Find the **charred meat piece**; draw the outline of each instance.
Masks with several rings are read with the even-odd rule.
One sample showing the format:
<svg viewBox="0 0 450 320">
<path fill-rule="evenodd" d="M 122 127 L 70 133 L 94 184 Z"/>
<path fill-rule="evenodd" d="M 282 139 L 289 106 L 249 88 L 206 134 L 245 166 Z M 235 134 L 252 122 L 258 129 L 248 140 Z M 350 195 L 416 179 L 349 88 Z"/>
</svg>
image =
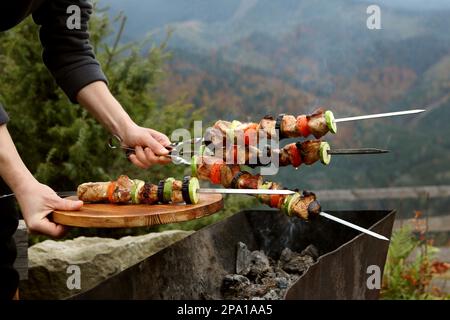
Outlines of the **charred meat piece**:
<svg viewBox="0 0 450 320">
<path fill-rule="evenodd" d="M 251 175 L 250 173 L 246 173 L 246 174 L 241 175 L 237 182 L 237 184 L 236 188 L 239 189 L 257 189 L 262 185 L 263 181 L 263 177 L 260 175 Z"/>
<path fill-rule="evenodd" d="M 131 201 L 131 187 L 133 183 L 133 182 L 129 177 L 125 175 L 121 175 L 116 181 L 115 183 L 114 190 L 109 196 L 109 201 L 112 203 L 127 203 Z"/>
<path fill-rule="evenodd" d="M 199 179 L 206 180 L 210 180 L 212 175 L 216 169 L 214 168 L 217 168 L 223 164 L 223 161 L 224 160 L 209 156 L 200 156 L 202 157 L 197 157 L 195 161 L 196 161 L 197 171 L 194 175 L 198 176 Z"/>
<path fill-rule="evenodd" d="M 172 184 L 172 190 L 179 191 L 183 190 L 182 189 L 182 181 L 180 180 L 174 180 Z"/>
<path fill-rule="evenodd" d="M 108 189 L 111 182 L 88 182 L 82 184 L 78 186 L 77 191 L 78 200 L 79 199 L 85 202 L 108 202 Z"/>
<path fill-rule="evenodd" d="M 300 148 L 299 148 L 302 160 L 302 162 L 306 164 L 306 165 L 310 165 L 320 160 L 320 152 L 319 154 L 321 142 L 320 140 L 310 140 L 304 142 L 300 144 Z M 299 146 L 297 143 L 297 147 Z"/>
<path fill-rule="evenodd" d="M 259 125 L 259 129 L 264 131 L 267 135 L 267 138 L 270 138 L 278 136 L 277 135 L 276 128 L 276 119 L 275 121 L 272 117 L 266 116 L 260 121 Z"/>
<path fill-rule="evenodd" d="M 310 115 L 307 116 L 309 130 L 311 134 L 313 134 L 315 138 L 319 138 L 323 136 L 327 133 L 328 133 L 329 129 L 326 122 L 325 115 L 324 116 L 325 111 L 323 108 L 319 108 Z"/>
<path fill-rule="evenodd" d="M 308 220 L 314 217 L 319 214 L 321 209 L 319 204 L 316 200 L 316 195 L 313 193 L 304 191 L 302 195 L 298 194 L 295 195 L 290 198 L 290 202 L 287 206 L 288 210 L 288 214 L 292 216 L 294 215 L 304 220 Z"/>
<path fill-rule="evenodd" d="M 222 165 L 220 169 L 221 181 L 221 185 L 222 185 L 227 188 L 230 187 L 231 183 L 233 179 L 233 174 L 232 170 L 229 166 L 225 165 Z"/>
<path fill-rule="evenodd" d="M 158 189 L 158 186 L 153 184 L 147 183 L 145 183 L 143 187 L 139 190 L 138 191 L 138 195 L 140 203 L 147 204 L 154 204 L 158 202 L 158 197 L 157 193 Z"/>
<path fill-rule="evenodd" d="M 184 202 L 182 192 L 181 190 L 172 190 L 171 197 L 171 202 L 174 203 L 180 203 Z"/>
<path fill-rule="evenodd" d="M 300 135 L 297 128 L 297 120 L 294 116 L 290 115 L 284 115 L 284 116 L 281 122 L 281 126 L 282 136 L 285 137 L 291 137 L 291 138 L 300 136 Z"/>
</svg>

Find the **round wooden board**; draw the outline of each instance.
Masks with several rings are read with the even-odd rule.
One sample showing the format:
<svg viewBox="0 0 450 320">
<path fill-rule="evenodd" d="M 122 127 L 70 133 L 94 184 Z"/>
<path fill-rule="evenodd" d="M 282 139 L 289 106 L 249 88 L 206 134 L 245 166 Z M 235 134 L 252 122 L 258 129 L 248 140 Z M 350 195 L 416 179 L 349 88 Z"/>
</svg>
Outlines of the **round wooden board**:
<svg viewBox="0 0 450 320">
<path fill-rule="evenodd" d="M 77 211 L 60 211 L 58 210 L 53 212 L 53 221 L 63 225 L 79 227 L 114 228 L 142 227 L 186 221 L 195 219 L 210 215 L 222 209 L 223 207 L 223 199 L 221 194 L 201 194 L 199 203 L 195 205 L 176 204 L 158 205 L 129 205 L 103 204 L 84 204 L 81 210 Z M 69 197 L 68 199 L 77 199 L 77 197 Z"/>
</svg>

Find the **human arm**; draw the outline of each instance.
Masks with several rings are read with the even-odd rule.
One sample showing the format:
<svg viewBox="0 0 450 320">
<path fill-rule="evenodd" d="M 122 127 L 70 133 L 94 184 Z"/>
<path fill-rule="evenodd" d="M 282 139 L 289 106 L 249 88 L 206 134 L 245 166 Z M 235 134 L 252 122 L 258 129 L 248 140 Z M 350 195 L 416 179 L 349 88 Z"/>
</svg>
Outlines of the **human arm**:
<svg viewBox="0 0 450 320">
<path fill-rule="evenodd" d="M 53 237 L 59 237 L 64 234 L 65 228 L 61 225 L 56 224 L 50 221 L 47 217 L 54 209 L 64 210 L 76 210 L 80 209 L 83 203 L 80 201 L 72 201 L 60 198 L 56 194 L 51 188 L 38 182 L 27 168 L 21 159 L 16 149 L 5 124 L 0 124 L 0 175 L 15 194 L 25 221 L 29 230 L 35 232 L 46 234 Z"/>
<path fill-rule="evenodd" d="M 170 158 L 161 156 L 167 155 L 168 151 L 164 147 L 171 143 L 168 138 L 155 130 L 141 127 L 135 124 L 110 92 L 107 86 L 107 80 L 95 56 L 89 41 L 88 25 L 89 17 L 92 12 L 92 6 L 88 1 L 80 0 L 56 0 L 45 2 L 33 15 L 34 20 L 40 27 L 40 38 L 43 48 L 43 61 L 52 74 L 58 84 L 73 103 L 79 103 L 86 109 L 113 134 L 117 135 L 121 138 L 124 145 L 135 147 L 136 153 L 130 156 L 130 160 L 137 166 L 144 168 L 156 163 L 162 164 L 170 162 Z M 66 22 L 70 15 L 66 12 L 68 7 L 74 5 L 79 6 L 81 14 L 81 22 L 80 29 L 71 29 L 67 27 Z"/>
<path fill-rule="evenodd" d="M 171 161 L 169 157 L 163 157 L 168 154 L 168 150 L 163 147 L 171 144 L 167 136 L 155 130 L 141 127 L 135 124 L 119 103 L 110 92 L 108 88 L 104 82 L 98 81 L 90 84 L 81 89 L 76 97 L 78 102 L 85 108 L 101 123 L 113 134 L 121 138 L 123 144 L 127 146 L 135 147 L 135 154 L 130 155 L 130 160 L 136 165 L 142 168 L 146 168 L 153 164 L 165 164 Z"/>
</svg>

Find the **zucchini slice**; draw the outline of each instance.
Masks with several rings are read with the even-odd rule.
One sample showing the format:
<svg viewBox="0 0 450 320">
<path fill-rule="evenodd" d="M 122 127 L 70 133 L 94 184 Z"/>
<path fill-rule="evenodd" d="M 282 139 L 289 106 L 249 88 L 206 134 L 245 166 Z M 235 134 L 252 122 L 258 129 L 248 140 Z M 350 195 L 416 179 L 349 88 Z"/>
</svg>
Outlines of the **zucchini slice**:
<svg viewBox="0 0 450 320">
<path fill-rule="evenodd" d="M 320 160 L 324 165 L 328 165 L 329 164 L 331 160 L 331 156 L 329 153 L 330 149 L 330 145 L 326 142 L 321 142 L 320 144 L 320 148 L 319 152 Z"/>
<path fill-rule="evenodd" d="M 282 212 L 287 215 L 289 215 L 288 212 L 288 210 L 289 204 L 291 200 L 293 195 L 288 195 L 284 200 L 282 205 L 281 208 Z"/>
<path fill-rule="evenodd" d="M 193 177 L 197 177 L 198 174 L 197 169 L 197 156 L 193 155 L 195 156 L 192 156 L 191 161 L 191 173 Z"/>
<path fill-rule="evenodd" d="M 199 201 L 199 197 L 198 190 L 200 187 L 198 179 L 196 177 L 192 177 L 189 182 L 188 188 L 189 198 L 191 203 L 193 204 L 197 204 Z"/>
<path fill-rule="evenodd" d="M 170 177 L 165 180 L 163 190 L 163 202 L 165 203 L 169 203 L 171 200 L 172 193 L 173 181 L 176 180 L 172 177 Z"/>
<path fill-rule="evenodd" d="M 292 205 L 297 198 L 300 197 L 299 193 L 295 193 L 295 194 L 287 196 L 282 205 L 282 212 L 287 215 L 290 216 L 292 216 L 292 209 L 293 211 Z"/>
<path fill-rule="evenodd" d="M 139 193 L 142 188 L 145 184 L 145 182 L 141 180 L 137 179 L 133 179 L 133 184 L 131 188 L 131 193 L 132 203 L 135 204 L 139 204 L 140 202 L 139 197 Z"/>
<path fill-rule="evenodd" d="M 331 133 L 336 134 L 337 132 L 337 127 L 335 121 L 334 121 L 335 119 L 333 114 L 332 111 L 328 110 L 324 113 L 325 117 L 326 123 Z"/>
<path fill-rule="evenodd" d="M 198 188 L 199 190 L 199 182 L 197 178 L 195 177 L 191 177 L 187 176 L 183 178 L 182 190 L 183 200 L 188 204 L 197 204 L 199 201 Z"/>
</svg>

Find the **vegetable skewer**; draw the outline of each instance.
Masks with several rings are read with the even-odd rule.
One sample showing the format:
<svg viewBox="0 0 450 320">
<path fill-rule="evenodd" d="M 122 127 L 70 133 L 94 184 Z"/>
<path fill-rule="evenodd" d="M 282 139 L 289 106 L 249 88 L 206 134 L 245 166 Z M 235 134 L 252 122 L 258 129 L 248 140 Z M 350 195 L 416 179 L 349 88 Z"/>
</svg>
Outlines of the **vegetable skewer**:
<svg viewBox="0 0 450 320">
<path fill-rule="evenodd" d="M 241 135 L 245 144 L 251 144 L 252 139 L 258 138 L 256 133 L 262 131 L 267 138 L 272 138 L 276 137 L 280 138 L 308 137 L 312 135 L 317 139 L 323 136 L 329 132 L 333 133 L 337 132 L 337 123 L 342 122 L 397 116 L 420 113 L 426 111 L 423 109 L 419 109 L 395 112 L 359 116 L 336 119 L 331 111 L 320 108 L 311 114 L 295 116 L 291 115 L 281 114 L 274 118 L 270 116 L 266 116 L 258 123 L 242 123 L 236 120 L 231 122 L 220 120 L 215 123 L 212 129 L 206 136 L 206 140 L 210 141 L 214 144 L 223 143 L 226 139 L 230 139 L 234 140 Z"/>
</svg>

